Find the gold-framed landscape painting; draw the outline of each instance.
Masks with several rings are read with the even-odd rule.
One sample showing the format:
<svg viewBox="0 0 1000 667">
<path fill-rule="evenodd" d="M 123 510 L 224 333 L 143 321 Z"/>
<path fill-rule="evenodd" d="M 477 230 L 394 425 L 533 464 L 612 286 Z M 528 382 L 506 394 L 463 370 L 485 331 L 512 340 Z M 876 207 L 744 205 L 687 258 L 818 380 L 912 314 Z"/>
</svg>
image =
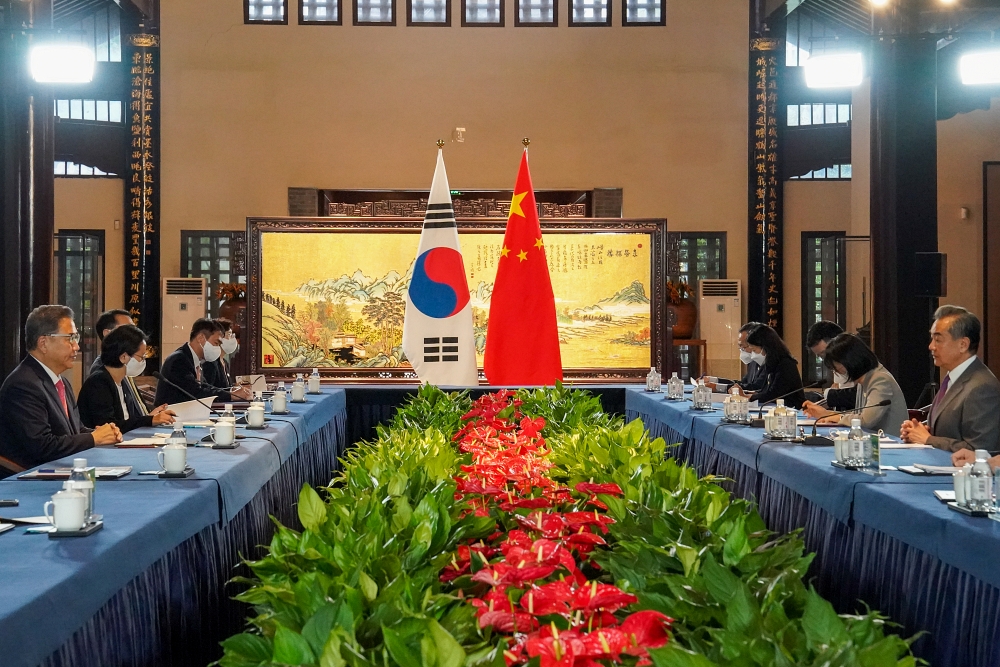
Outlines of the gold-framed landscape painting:
<svg viewBox="0 0 1000 667">
<path fill-rule="evenodd" d="M 251 371 L 281 377 L 316 367 L 325 375 L 356 382 L 411 382 L 418 381 L 401 348 L 405 301 L 422 225 L 422 219 L 380 218 L 249 218 L 248 223 L 249 249 L 248 315 Z M 558 318 L 561 355 L 566 379 L 584 381 L 635 381 L 643 378 L 651 365 L 661 365 L 666 360 L 662 334 L 666 316 L 662 294 L 666 220 L 580 219 L 541 221 Z M 473 311 L 478 363 L 482 367 L 492 289 L 506 221 L 493 219 L 458 220 L 459 235 Z"/>
</svg>

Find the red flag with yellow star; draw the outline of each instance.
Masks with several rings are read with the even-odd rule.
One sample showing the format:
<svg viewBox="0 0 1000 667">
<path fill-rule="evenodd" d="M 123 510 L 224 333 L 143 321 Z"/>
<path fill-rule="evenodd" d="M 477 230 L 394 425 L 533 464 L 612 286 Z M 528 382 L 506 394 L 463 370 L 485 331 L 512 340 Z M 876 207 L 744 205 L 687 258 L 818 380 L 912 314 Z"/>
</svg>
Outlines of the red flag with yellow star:
<svg viewBox="0 0 1000 667">
<path fill-rule="evenodd" d="M 486 340 L 484 369 L 487 380 L 494 385 L 551 385 L 563 378 L 554 298 L 525 148 L 516 182 L 496 277 L 492 292 Z"/>
</svg>

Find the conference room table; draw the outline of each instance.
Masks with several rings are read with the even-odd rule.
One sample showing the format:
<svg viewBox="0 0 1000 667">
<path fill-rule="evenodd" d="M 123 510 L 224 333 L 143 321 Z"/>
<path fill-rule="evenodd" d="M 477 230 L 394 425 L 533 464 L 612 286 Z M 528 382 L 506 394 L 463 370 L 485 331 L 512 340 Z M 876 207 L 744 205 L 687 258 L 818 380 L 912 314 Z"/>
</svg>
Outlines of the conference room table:
<svg viewBox="0 0 1000 667">
<path fill-rule="evenodd" d="M 104 528 L 87 537 L 51 539 L 46 534 L 28 534 L 22 525 L 0 535 L 0 664 L 4 667 L 43 665 L 204 665 L 220 656 L 218 641 L 243 629 L 248 608 L 230 599 L 239 590 L 226 584 L 235 575 L 248 573 L 240 558 L 259 558 L 274 529 L 270 516 L 290 527 L 298 527 L 295 506 L 302 484 L 327 485 L 346 446 L 346 391 L 326 386 L 319 395 L 307 395 L 305 404 L 288 404 L 290 415 L 270 415 L 260 431 L 237 427 L 238 448 L 216 449 L 197 445 L 188 447 L 188 465 L 196 470 L 190 477 L 172 480 L 139 473 L 159 470 L 155 449 L 97 447 L 77 454 L 93 466 L 131 466 L 133 471 L 121 479 L 96 482 L 94 510 L 103 516 Z M 22 480 L 12 477 L 0 482 L 0 499 L 19 499 L 19 507 L 0 508 L 2 518 L 42 516 L 44 503 L 63 485 L 61 481 Z M 149 437 L 170 427 L 132 430 L 124 438 Z M 208 428 L 186 428 L 190 443 L 207 435 Z M 41 469 L 71 466 L 72 457 L 41 465 Z"/>
<path fill-rule="evenodd" d="M 953 490 L 952 476 L 915 476 L 890 468 L 882 477 L 832 466 L 833 446 L 810 446 L 766 439 L 761 428 L 723 423 L 721 404 L 712 412 L 695 411 L 690 401 L 668 401 L 664 395 L 630 387 L 626 392 L 626 416 L 641 419 L 654 437 L 665 437 L 675 457 L 693 465 L 701 475 L 716 475 L 727 479 L 723 484 L 739 497 L 755 500 L 768 528 L 781 534 L 800 529 L 808 549 L 817 553 L 809 573 L 815 586 L 842 614 L 864 610 L 859 600 L 903 626 L 894 630 L 906 638 L 924 630 L 926 634 L 913 643 L 914 652 L 937 667 L 1000 665 L 1000 522 L 985 518 L 973 518 L 952 510 L 934 496 L 934 490 Z M 915 464 L 950 466 L 950 453 L 934 449 L 891 449 L 881 450 L 881 466 L 893 468 Z"/>
</svg>

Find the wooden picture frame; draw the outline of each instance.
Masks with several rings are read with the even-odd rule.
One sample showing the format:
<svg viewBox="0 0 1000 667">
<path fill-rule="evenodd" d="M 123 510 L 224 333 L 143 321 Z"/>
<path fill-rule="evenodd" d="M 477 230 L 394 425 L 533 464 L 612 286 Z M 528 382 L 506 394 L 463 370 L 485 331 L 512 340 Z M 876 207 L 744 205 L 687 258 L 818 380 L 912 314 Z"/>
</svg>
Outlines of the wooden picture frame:
<svg viewBox="0 0 1000 667">
<path fill-rule="evenodd" d="M 323 377 L 345 383 L 374 384 L 418 383 L 410 366 L 359 366 L 377 361 L 368 355 L 353 329 L 313 341 L 289 330 L 314 331 L 311 315 L 303 315 L 302 307 L 315 308 L 322 290 L 345 290 L 343 279 L 356 275 L 348 263 L 362 261 L 350 250 L 333 258 L 317 249 L 321 238 L 283 235 L 342 234 L 372 236 L 367 248 L 389 248 L 401 253 L 396 235 L 412 235 L 414 258 L 423 218 L 252 217 L 247 219 L 248 262 L 247 330 L 243 340 L 249 360 L 249 372 L 284 378 L 319 367 Z M 554 240 L 549 261 L 550 272 L 581 272 L 553 279 L 587 291 L 586 276 L 627 280 L 627 276 L 642 275 L 624 288 L 609 295 L 593 294 L 593 302 L 570 311 L 568 306 L 562 311 L 567 333 L 560 329 L 561 343 L 574 351 L 564 352 L 564 375 L 566 382 L 600 384 L 644 381 L 651 365 L 666 371 L 669 364 L 669 337 L 664 286 L 666 275 L 666 219 L 585 219 L 541 219 L 542 232 Z M 591 340 L 572 343 L 573 338 L 594 339 L 589 329 L 606 330 L 605 337 L 621 332 L 622 327 L 632 327 L 618 339 L 596 341 L 620 349 L 628 364 L 571 364 L 568 360 L 593 357 Z M 507 223 L 503 218 L 458 219 L 459 238 L 471 246 L 480 234 L 484 242 L 501 239 Z M 491 247 L 478 244 L 475 248 L 486 248 L 475 258 L 465 251 L 471 289 L 475 289 L 476 271 L 488 277 Z M 318 280 L 313 278 L 288 291 L 318 261 L 340 266 Z M 382 338 L 381 364 L 396 361 L 394 348 Z M 288 340 L 276 340 L 274 325 L 277 321 Z M 304 256 L 313 253 L 315 257 L 295 260 L 298 244 Z M 401 266 L 392 280 L 405 278 L 406 266 Z M 355 322 L 345 316 L 351 327 L 363 327 L 362 317 Z M 627 264 L 604 268 L 604 260 Z M 633 331 L 644 324 L 648 301 L 648 327 Z M 579 243 L 564 243 L 574 236 L 579 236 Z M 587 267 L 599 265 L 603 268 L 592 272 Z M 366 292 L 358 298 L 376 299 Z M 265 240 L 273 244 L 265 254 Z M 281 291 L 274 288 L 279 282 L 286 287 Z M 280 262 L 266 255 L 280 255 Z M 487 383 L 480 370 L 482 386 Z M 619 355 L 601 356 L 609 360 Z M 328 295 L 322 303 L 331 303 Z"/>
</svg>

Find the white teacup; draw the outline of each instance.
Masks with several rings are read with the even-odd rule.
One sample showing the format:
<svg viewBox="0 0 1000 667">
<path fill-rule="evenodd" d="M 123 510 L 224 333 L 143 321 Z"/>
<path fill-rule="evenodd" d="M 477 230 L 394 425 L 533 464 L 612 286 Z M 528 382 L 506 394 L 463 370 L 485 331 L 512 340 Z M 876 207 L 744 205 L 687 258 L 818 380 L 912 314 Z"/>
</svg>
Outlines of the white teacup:
<svg viewBox="0 0 1000 667">
<path fill-rule="evenodd" d="M 835 453 L 836 459 L 838 462 L 842 462 L 848 457 L 848 439 L 845 435 L 837 434 L 834 439 Z"/>
<path fill-rule="evenodd" d="M 272 412 L 276 412 L 280 413 L 287 411 L 287 393 L 284 391 L 274 391 L 272 398 Z"/>
<path fill-rule="evenodd" d="M 249 426 L 260 427 L 264 425 L 265 417 L 264 407 L 261 405 L 252 404 L 246 412 L 246 419 Z"/>
<path fill-rule="evenodd" d="M 176 444 L 167 444 L 157 454 L 157 459 L 161 467 L 165 472 L 173 474 L 182 473 L 186 468 L 186 457 L 187 449 L 186 445 Z"/>
<path fill-rule="evenodd" d="M 44 513 L 50 524 L 54 526 L 57 531 L 77 531 L 84 527 L 86 510 L 86 497 L 83 493 L 73 490 L 63 490 L 58 492 L 53 496 L 51 501 L 46 502 L 44 506 Z"/>
<path fill-rule="evenodd" d="M 235 441 L 235 422 L 227 420 L 217 422 L 215 427 L 210 430 L 210 434 L 213 441 L 216 445 L 229 446 Z"/>
<path fill-rule="evenodd" d="M 291 393 L 291 400 L 294 402 L 301 402 L 305 401 L 305 383 L 295 382 L 297 383 L 293 383 Z"/>
</svg>

